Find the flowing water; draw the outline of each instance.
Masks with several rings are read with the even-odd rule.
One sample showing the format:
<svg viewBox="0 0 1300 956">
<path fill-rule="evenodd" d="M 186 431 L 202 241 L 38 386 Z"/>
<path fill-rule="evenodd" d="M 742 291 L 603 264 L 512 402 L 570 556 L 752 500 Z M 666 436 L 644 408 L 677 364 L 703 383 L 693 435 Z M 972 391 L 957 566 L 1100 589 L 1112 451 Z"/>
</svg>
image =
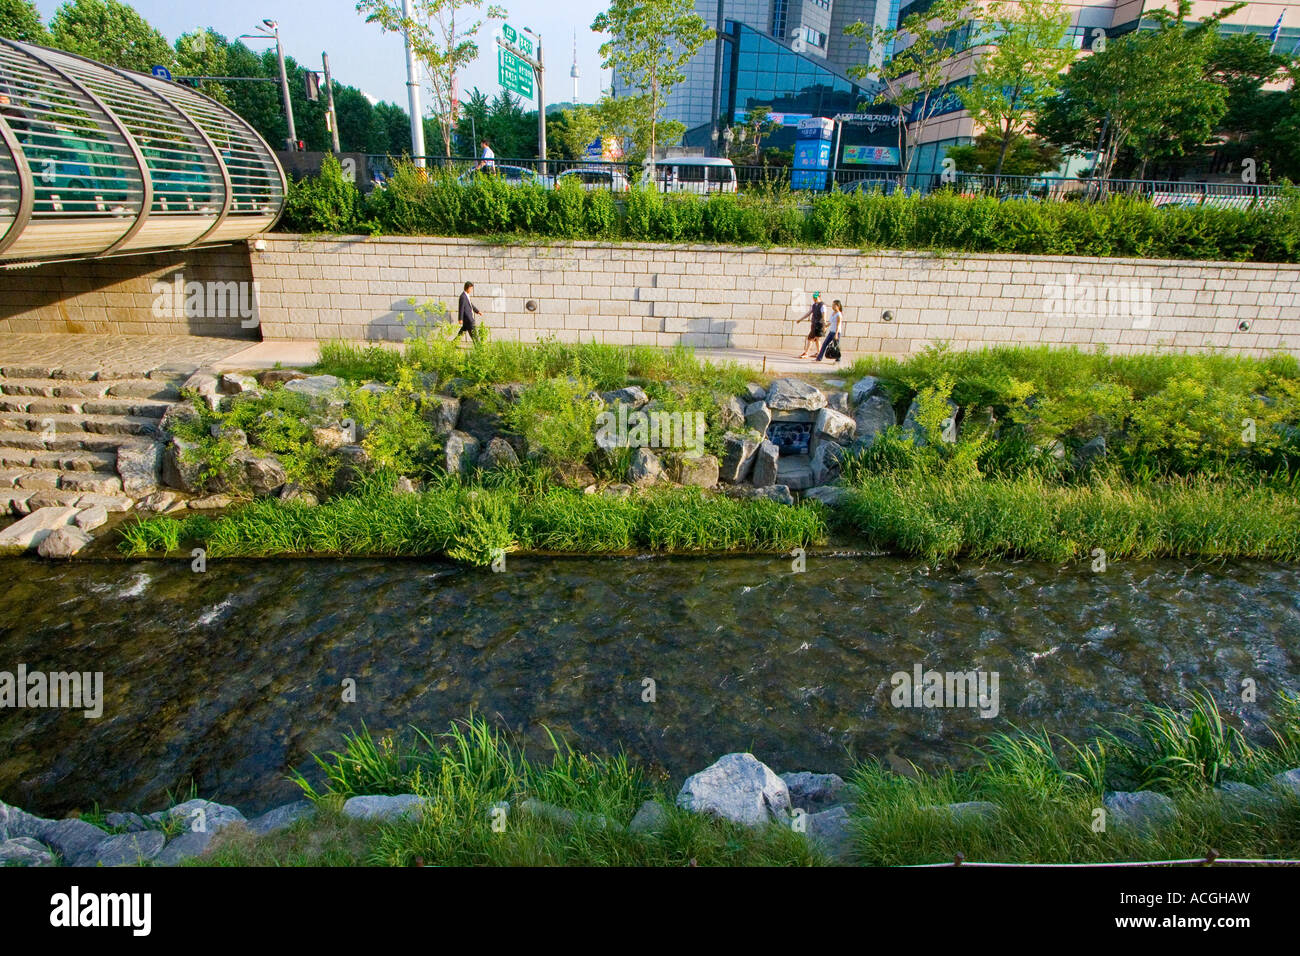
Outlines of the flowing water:
<svg viewBox="0 0 1300 956">
<path fill-rule="evenodd" d="M 1104 574 L 1079 566 L 1003 563 L 936 571 L 907 559 L 809 557 L 807 574 L 791 574 L 790 558 L 512 559 L 504 574 L 421 561 L 373 560 L 212 561 L 204 574 L 179 561 L 53 563 L 0 559 L 0 671 L 102 671 L 105 703 L 99 720 L 69 710 L 0 708 L 0 799 L 48 815 L 93 807 L 158 809 L 168 794 L 196 784 L 199 794 L 254 812 L 297 796 L 287 772 L 312 765 L 308 754 L 336 748 L 346 730 L 441 729 L 474 711 L 516 730 L 533 755 L 544 754 L 547 726 L 578 748 L 609 752 L 620 746 L 679 779 L 729 751 L 750 750 L 778 770 L 846 770 L 854 756 L 896 754 L 924 765 L 970 760 L 970 745 L 991 732 L 1038 725 L 1078 737 L 1150 702 L 1174 703 L 1180 691 L 1205 686 L 1257 732 L 1278 689 L 1300 689 L 1300 567 L 1271 564 L 1112 563 Z M 938 670 L 998 672 L 998 714 L 990 718 L 967 708 L 901 708 L 891 705 L 891 675 L 918 665 Z M 1242 704 L 1237 690 L 1245 677 L 1258 682 L 1259 703 Z M 343 701 L 346 679 L 356 681 L 356 703 Z"/>
</svg>

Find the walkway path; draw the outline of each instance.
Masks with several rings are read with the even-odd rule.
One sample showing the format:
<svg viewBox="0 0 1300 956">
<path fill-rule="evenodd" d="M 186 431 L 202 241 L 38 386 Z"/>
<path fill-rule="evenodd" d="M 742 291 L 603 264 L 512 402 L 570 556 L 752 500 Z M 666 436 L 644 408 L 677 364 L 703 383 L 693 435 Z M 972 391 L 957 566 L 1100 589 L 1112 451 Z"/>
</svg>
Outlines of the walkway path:
<svg viewBox="0 0 1300 956">
<path fill-rule="evenodd" d="M 84 372 L 103 370 L 107 379 L 116 371 L 127 370 L 135 374 L 155 369 L 193 370 L 201 366 L 212 366 L 220 370 L 310 366 L 317 361 L 319 343 L 313 340 L 274 341 L 249 344 L 248 340 L 192 336 L 145 336 L 25 333 L 0 336 L 0 367 L 63 370 L 62 377 L 89 378 Z M 844 365 L 796 359 L 793 354 L 740 349 L 717 350 L 696 350 L 697 357 L 712 362 L 735 362 L 776 374 L 826 374 L 844 370 Z M 376 343 L 395 348 L 401 343 Z"/>
</svg>

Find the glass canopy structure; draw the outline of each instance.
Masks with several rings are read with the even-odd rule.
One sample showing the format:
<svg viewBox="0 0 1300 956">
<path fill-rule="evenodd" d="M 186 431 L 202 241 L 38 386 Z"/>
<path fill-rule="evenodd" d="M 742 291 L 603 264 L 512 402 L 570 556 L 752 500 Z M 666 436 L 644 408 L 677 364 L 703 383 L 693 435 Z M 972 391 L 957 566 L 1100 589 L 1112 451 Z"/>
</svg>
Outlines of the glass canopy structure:
<svg viewBox="0 0 1300 956">
<path fill-rule="evenodd" d="M 268 145 L 251 126 L 231 110 L 192 89 L 151 76 L 114 68 L 68 53 L 0 38 L 0 265 L 92 257 L 224 243 L 245 239 L 274 225 L 284 208 L 286 175 Z"/>
</svg>

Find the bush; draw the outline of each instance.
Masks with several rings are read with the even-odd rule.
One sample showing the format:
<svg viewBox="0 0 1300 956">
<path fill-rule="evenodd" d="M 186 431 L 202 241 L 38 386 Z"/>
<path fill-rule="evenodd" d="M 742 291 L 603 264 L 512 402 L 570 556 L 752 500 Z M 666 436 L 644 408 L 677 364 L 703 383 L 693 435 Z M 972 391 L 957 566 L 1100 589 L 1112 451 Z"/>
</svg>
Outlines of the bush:
<svg viewBox="0 0 1300 956">
<path fill-rule="evenodd" d="M 337 234 L 355 232 L 362 228 L 363 198 L 354 184 L 344 180 L 341 164 L 337 158 L 331 155 L 324 158 L 320 175 L 297 180 L 291 184 L 286 199 L 282 225 L 289 230 L 306 233 L 323 232 Z"/>
</svg>

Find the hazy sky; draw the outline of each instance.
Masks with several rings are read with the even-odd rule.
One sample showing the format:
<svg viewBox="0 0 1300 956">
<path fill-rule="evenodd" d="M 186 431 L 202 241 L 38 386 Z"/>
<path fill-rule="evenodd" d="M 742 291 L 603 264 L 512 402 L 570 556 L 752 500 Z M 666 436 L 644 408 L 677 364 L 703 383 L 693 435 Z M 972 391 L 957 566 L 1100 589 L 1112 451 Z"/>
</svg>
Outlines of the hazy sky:
<svg viewBox="0 0 1300 956">
<path fill-rule="evenodd" d="M 378 98 L 406 105 L 405 66 L 402 38 L 366 23 L 347 0 L 173 0 L 126 0 L 171 42 L 183 33 L 209 26 L 232 40 L 239 34 L 254 32 L 253 27 L 264 18 L 278 20 L 286 53 L 304 66 L 319 70 L 321 51 L 329 53 L 332 77 Z M 591 21 L 608 5 L 606 0 L 509 0 L 501 3 L 509 13 L 508 23 L 542 33 L 548 102 L 571 100 L 574 30 L 577 34 L 580 100 L 593 102 L 600 93 L 599 36 L 590 30 Z M 461 88 L 464 93 L 476 86 L 492 95 L 498 91 L 494 36 L 497 20 L 480 30 L 478 60 L 462 77 Z M 47 22 L 62 0 L 35 0 Z M 244 40 L 252 49 L 264 49 L 270 44 Z"/>
</svg>

